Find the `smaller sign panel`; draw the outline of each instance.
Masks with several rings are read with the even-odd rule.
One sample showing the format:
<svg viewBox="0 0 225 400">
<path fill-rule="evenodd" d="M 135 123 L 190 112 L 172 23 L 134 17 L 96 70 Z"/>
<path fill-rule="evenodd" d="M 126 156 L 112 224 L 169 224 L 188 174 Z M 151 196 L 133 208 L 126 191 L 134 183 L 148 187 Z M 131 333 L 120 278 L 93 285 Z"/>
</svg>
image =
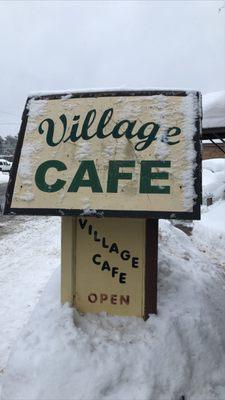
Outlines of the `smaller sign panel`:
<svg viewBox="0 0 225 400">
<path fill-rule="evenodd" d="M 65 95 L 33 96 L 28 99 L 23 116 L 18 145 L 7 194 L 5 213 L 64 215 L 100 214 L 108 216 L 198 219 L 200 215 L 201 185 L 200 150 L 200 128 L 201 104 L 199 92 L 163 91 L 119 91 L 112 92 L 72 93 Z"/>
<path fill-rule="evenodd" d="M 78 218 L 77 225 L 75 252 L 75 306 L 80 312 L 89 313 L 98 313 L 104 311 L 113 315 L 122 315 L 144 317 L 145 307 L 145 230 L 145 220 L 141 219 L 128 219 L 122 220 L 119 218 L 98 219 Z"/>
</svg>

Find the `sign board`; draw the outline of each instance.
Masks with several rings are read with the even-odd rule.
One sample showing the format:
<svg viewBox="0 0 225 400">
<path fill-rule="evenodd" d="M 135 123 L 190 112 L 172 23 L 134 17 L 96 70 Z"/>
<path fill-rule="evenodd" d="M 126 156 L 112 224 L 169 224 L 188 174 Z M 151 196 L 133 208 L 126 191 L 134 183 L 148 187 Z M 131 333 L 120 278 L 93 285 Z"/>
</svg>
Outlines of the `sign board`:
<svg viewBox="0 0 225 400">
<path fill-rule="evenodd" d="M 61 299 L 62 303 L 68 302 L 76 307 L 79 312 L 86 313 L 96 313 L 104 311 L 113 315 L 132 315 L 146 319 L 152 313 L 157 313 L 157 259 L 158 237 L 158 219 L 120 218 L 104 218 L 70 217 L 62 217 L 62 231 L 61 264 L 62 268 L 61 279 Z"/>
<path fill-rule="evenodd" d="M 96 219 L 90 218 L 78 218 L 77 224 L 76 243 L 75 254 L 76 254 L 75 279 L 75 295 L 74 300 L 76 308 L 80 311 L 86 313 L 97 313 L 104 311 L 114 315 L 129 315 L 144 317 L 145 271 L 145 220 L 141 219 L 126 219 L 125 223 L 121 224 L 121 218 L 100 218 Z"/>
<path fill-rule="evenodd" d="M 201 194 L 200 161 L 200 96 L 199 92 L 165 91 L 118 91 L 112 92 L 73 93 L 65 95 L 46 95 L 29 97 L 24 111 L 17 149 L 9 184 L 5 209 L 5 213 L 64 215 L 95 215 L 152 218 L 168 218 L 199 219 Z"/>
</svg>

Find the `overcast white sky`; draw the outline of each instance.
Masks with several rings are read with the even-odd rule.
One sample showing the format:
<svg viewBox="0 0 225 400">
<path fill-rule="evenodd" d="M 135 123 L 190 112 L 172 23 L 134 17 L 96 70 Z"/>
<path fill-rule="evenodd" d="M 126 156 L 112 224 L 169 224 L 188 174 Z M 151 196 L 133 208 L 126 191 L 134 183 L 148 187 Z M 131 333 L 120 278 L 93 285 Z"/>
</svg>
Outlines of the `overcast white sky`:
<svg viewBox="0 0 225 400">
<path fill-rule="evenodd" d="M 0 70 L 1 83 L 0 106 L 0 135 L 17 134 L 26 98 L 30 92 L 40 91 L 72 89 L 124 87 L 143 88 L 190 88 L 200 90 L 204 93 L 225 89 L 225 6 L 225 1 L 97 1 L 8 1 L 0 1 L 0 53 L 1 57 Z"/>
</svg>

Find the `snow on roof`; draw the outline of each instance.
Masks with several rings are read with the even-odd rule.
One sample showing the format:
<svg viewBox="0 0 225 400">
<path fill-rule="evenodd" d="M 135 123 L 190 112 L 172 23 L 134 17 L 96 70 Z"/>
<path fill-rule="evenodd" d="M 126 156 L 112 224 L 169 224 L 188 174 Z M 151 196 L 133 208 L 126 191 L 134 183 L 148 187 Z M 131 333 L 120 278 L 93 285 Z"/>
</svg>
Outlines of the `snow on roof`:
<svg viewBox="0 0 225 400">
<path fill-rule="evenodd" d="M 204 94 L 203 96 L 203 128 L 224 127 L 225 127 L 225 90 L 221 91 Z"/>
</svg>

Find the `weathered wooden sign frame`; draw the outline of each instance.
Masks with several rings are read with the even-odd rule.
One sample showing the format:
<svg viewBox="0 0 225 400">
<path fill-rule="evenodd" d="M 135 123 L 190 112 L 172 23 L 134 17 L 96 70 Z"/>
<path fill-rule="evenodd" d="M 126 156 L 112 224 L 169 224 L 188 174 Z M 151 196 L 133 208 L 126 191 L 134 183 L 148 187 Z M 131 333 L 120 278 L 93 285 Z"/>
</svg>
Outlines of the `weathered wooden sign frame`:
<svg viewBox="0 0 225 400">
<path fill-rule="evenodd" d="M 201 189 L 201 166 L 200 143 L 200 114 L 201 110 L 199 104 L 199 111 L 195 121 L 195 134 L 193 138 L 194 148 L 196 155 L 194 162 L 195 165 L 193 177 L 194 181 L 194 189 L 196 196 L 194 202 L 192 211 L 188 212 L 166 211 L 152 211 L 151 209 L 143 211 L 137 210 L 130 211 L 125 210 L 97 209 L 94 215 L 109 217 L 133 217 L 142 218 L 191 219 L 200 219 Z M 36 208 L 18 208 L 12 206 L 12 202 L 18 168 L 27 124 L 29 111 L 28 108 L 28 104 L 31 99 L 38 100 L 56 100 L 62 98 L 62 94 L 53 94 L 51 95 L 47 95 L 33 96 L 28 98 L 22 118 L 22 122 L 21 126 L 14 160 L 10 175 L 10 178 L 7 191 L 4 213 L 7 214 L 12 213 L 30 215 L 56 215 L 60 216 L 64 215 L 77 216 L 83 214 L 83 209 L 47 208 L 49 207 Z M 141 96 L 155 96 L 159 95 L 183 97 L 187 96 L 187 92 L 183 91 L 107 91 L 105 92 L 69 93 L 69 99 L 77 99 L 106 97 Z M 200 92 L 194 92 L 198 103 L 200 104 Z"/>
</svg>

